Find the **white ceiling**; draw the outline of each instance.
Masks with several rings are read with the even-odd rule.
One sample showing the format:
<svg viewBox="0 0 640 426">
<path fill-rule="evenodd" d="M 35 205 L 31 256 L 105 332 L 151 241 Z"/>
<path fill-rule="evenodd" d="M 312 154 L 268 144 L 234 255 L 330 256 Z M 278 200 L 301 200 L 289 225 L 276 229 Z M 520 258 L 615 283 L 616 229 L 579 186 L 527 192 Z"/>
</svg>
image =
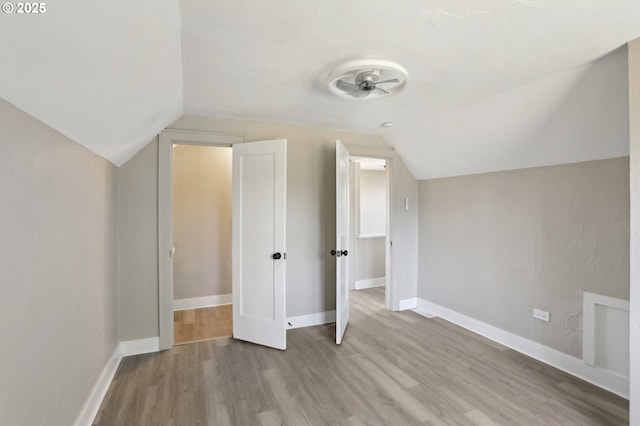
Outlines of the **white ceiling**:
<svg viewBox="0 0 640 426">
<path fill-rule="evenodd" d="M 16 106 L 96 153 L 120 165 L 151 140 L 161 130 L 181 115 L 183 110 L 183 85 L 180 32 L 181 28 L 180 6 L 178 1 L 135 0 L 118 0 L 98 1 L 66 0 L 46 3 L 46 13 L 39 15 L 0 14 L 0 97 Z"/>
<path fill-rule="evenodd" d="M 621 50 L 595 61 L 640 34 L 640 1 L 634 0 L 489 0 L 482 1 L 408 0 L 293 1 L 253 0 L 114 1 L 98 3 L 67 0 L 51 3 L 43 16 L 0 15 L 0 96 L 119 165 L 167 125 L 184 113 L 317 125 L 383 135 L 404 159 L 417 178 L 431 178 L 620 156 L 628 152 L 628 131 L 626 124 L 626 54 Z M 326 86 L 331 69 L 344 61 L 358 58 L 380 58 L 396 61 L 409 70 L 409 83 L 403 94 L 369 101 L 344 100 L 330 94 Z M 380 128 L 383 121 L 393 121 L 393 128 Z"/>
</svg>

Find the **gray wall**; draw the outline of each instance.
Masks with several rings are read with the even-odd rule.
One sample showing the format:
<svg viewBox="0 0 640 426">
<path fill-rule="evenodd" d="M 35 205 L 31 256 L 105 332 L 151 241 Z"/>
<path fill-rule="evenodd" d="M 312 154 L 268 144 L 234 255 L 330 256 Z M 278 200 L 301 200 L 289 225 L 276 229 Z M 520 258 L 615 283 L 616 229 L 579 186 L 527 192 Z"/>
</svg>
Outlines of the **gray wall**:
<svg viewBox="0 0 640 426">
<path fill-rule="evenodd" d="M 418 242 L 419 216 L 418 211 L 419 199 L 418 182 L 398 156 L 392 162 L 392 180 L 394 184 L 391 193 L 390 218 L 392 230 L 391 241 L 392 245 L 391 278 L 397 286 L 398 300 L 414 299 L 417 293 L 418 279 Z M 405 209 L 405 199 L 408 199 L 408 210 Z"/>
<path fill-rule="evenodd" d="M 379 171 L 361 170 L 359 174 L 359 236 L 386 235 L 386 175 L 384 171 Z"/>
<path fill-rule="evenodd" d="M 206 131 L 246 135 L 246 141 L 252 141 L 282 138 L 288 139 L 287 232 L 287 316 L 295 316 L 316 313 L 335 309 L 335 259 L 328 254 L 335 245 L 335 140 L 340 139 L 347 145 L 389 148 L 381 137 L 344 132 L 321 128 L 195 116 L 184 116 L 170 127 L 175 129 Z M 155 141 L 120 168 L 121 195 L 119 208 L 121 223 L 127 223 L 126 230 L 122 225 L 120 232 L 121 261 L 133 257 L 124 269 L 121 263 L 120 290 L 121 336 L 123 340 L 158 336 L 157 223 L 157 142 Z M 417 195 L 417 182 L 397 158 L 399 183 L 398 194 L 411 193 Z M 398 250 L 404 249 L 403 238 L 408 240 L 404 250 L 411 251 L 411 238 L 416 238 L 417 222 L 398 231 Z M 415 293 L 415 281 L 398 280 L 400 294 Z M 417 270 L 415 264 L 406 268 L 398 264 L 398 270 Z M 400 260 L 403 264 L 413 260 L 409 257 Z M 418 251 L 414 248 L 414 259 Z M 398 220 L 405 219 L 398 214 Z"/>
<path fill-rule="evenodd" d="M 355 279 L 355 281 L 372 279 L 385 277 L 385 237 L 379 238 L 356 239 L 357 248 Z"/>
<path fill-rule="evenodd" d="M 231 277 L 232 149 L 224 147 L 185 145 L 176 145 L 173 152 L 173 236 L 176 249 L 174 260 L 174 298 L 179 299 L 231 294 Z"/>
<path fill-rule="evenodd" d="M 0 425 L 72 425 L 117 345 L 117 316 L 116 169 L 113 165 L 5 102 L 0 101 L 0 226 L 0 263 L 2 295 L 0 299 L 0 342 Z"/>
<path fill-rule="evenodd" d="M 640 264 L 638 260 L 640 256 L 640 38 L 628 44 L 629 66 L 628 72 L 629 92 L 630 134 L 630 215 L 631 227 L 630 256 L 633 260 L 630 265 L 630 351 L 630 425 L 640 425 Z"/>
<path fill-rule="evenodd" d="M 159 336 L 158 315 L 158 142 L 157 137 L 127 162 L 118 169 L 118 232 L 119 248 L 118 252 L 119 264 L 119 336 L 122 341 Z"/>
<path fill-rule="evenodd" d="M 582 356 L 582 293 L 586 291 L 625 299 L 629 298 L 629 161 L 625 158 L 433 180 L 419 181 L 420 197 L 419 297 L 577 357 Z M 532 318 L 533 307 L 550 312 L 552 322 L 546 323 Z"/>
</svg>

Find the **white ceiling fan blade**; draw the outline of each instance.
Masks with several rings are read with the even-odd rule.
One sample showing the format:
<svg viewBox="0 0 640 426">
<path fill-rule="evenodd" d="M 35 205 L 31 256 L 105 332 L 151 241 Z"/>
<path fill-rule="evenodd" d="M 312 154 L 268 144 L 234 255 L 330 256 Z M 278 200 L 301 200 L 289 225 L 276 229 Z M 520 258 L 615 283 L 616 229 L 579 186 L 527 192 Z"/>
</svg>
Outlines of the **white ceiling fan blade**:
<svg viewBox="0 0 640 426">
<path fill-rule="evenodd" d="M 395 78 L 393 79 L 391 79 L 383 81 L 377 81 L 374 83 L 378 84 L 395 83 L 399 83 L 400 81 L 399 79 Z"/>
<path fill-rule="evenodd" d="M 366 91 L 358 90 L 357 92 L 351 93 L 350 94 L 352 97 L 357 98 L 363 98 L 369 96 L 369 93 L 370 95 L 371 91 Z"/>
<path fill-rule="evenodd" d="M 342 80 L 337 80 L 336 83 L 336 88 L 348 93 L 357 93 L 359 90 L 359 86 L 355 84 L 349 83 Z"/>
</svg>

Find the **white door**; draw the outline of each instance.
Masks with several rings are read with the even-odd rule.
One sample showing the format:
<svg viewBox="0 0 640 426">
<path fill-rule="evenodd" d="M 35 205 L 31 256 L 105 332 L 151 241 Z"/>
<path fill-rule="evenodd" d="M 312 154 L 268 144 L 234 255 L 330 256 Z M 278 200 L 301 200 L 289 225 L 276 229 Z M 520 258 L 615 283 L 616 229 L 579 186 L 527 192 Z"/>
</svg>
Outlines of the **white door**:
<svg viewBox="0 0 640 426">
<path fill-rule="evenodd" d="M 232 274 L 233 314 L 233 334 L 234 338 L 280 349 L 286 349 L 286 310 L 285 287 L 286 232 L 285 225 L 286 199 L 286 139 L 236 144 L 233 147 Z"/>
<path fill-rule="evenodd" d="M 336 343 L 341 344 L 349 319 L 348 283 L 349 271 L 349 260 L 348 256 L 349 244 L 349 153 L 340 141 L 336 141 L 336 249 L 332 252 L 336 257 Z"/>
</svg>

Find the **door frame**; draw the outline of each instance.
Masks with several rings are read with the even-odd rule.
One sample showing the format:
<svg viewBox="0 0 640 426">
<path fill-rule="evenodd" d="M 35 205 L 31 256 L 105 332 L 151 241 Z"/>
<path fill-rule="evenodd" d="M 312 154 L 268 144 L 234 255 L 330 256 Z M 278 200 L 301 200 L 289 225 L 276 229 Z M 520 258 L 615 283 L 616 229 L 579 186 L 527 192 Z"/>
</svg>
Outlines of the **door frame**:
<svg viewBox="0 0 640 426">
<path fill-rule="evenodd" d="M 158 283 L 159 350 L 171 349 L 174 344 L 174 328 L 173 311 L 174 289 L 172 260 L 173 252 L 173 229 L 172 216 L 173 198 L 172 194 L 173 176 L 172 170 L 174 145 L 194 145 L 228 147 L 232 148 L 233 144 L 245 142 L 245 135 L 168 129 L 161 132 L 159 136 L 158 157 Z"/>
<path fill-rule="evenodd" d="M 400 310 L 399 304 L 398 287 L 394 281 L 392 275 L 392 266 L 394 263 L 392 257 L 394 254 L 392 249 L 393 235 L 393 210 L 391 206 L 394 200 L 395 164 L 396 155 L 393 149 L 376 148 L 372 148 L 356 145 L 350 145 L 343 141 L 351 157 L 365 157 L 386 160 L 386 195 L 387 199 L 386 206 L 387 212 L 386 225 L 387 235 L 385 241 L 385 306 L 387 310 L 396 311 Z M 353 236 L 350 235 L 352 241 L 357 237 L 353 231 Z M 350 249 L 355 250 L 355 243 Z M 355 256 L 357 259 L 357 252 Z"/>
<path fill-rule="evenodd" d="M 385 209 L 386 217 L 384 242 L 385 246 L 385 308 L 391 311 L 390 282 L 390 263 L 389 259 L 391 247 L 391 230 L 391 224 L 390 219 L 391 205 L 390 186 L 391 188 L 390 158 L 355 155 L 350 154 L 350 157 L 380 159 L 385 161 L 384 180 L 385 178 Z M 355 272 L 357 269 L 358 255 L 357 243 L 359 236 L 359 226 L 358 226 L 360 211 L 359 187 L 360 183 L 360 168 L 358 167 L 354 174 L 354 183 L 353 181 L 354 191 L 353 198 L 354 208 L 350 215 L 350 223 L 354 222 L 353 232 L 350 232 L 350 251 L 353 255 L 352 263 L 354 264 L 352 268 L 353 272 L 350 275 L 350 286 L 355 283 Z M 356 165 L 356 162 L 351 163 Z"/>
</svg>

